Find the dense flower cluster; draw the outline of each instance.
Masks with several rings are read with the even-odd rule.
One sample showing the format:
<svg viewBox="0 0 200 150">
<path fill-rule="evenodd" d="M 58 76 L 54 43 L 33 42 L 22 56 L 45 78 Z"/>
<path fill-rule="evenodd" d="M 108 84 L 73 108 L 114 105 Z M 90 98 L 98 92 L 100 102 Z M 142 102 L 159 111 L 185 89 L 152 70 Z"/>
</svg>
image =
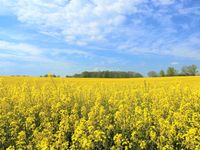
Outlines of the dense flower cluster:
<svg viewBox="0 0 200 150">
<path fill-rule="evenodd" d="M 164 150 L 177 149 L 183 149 L 200 150 L 200 87 L 198 83 L 200 79 L 199 77 L 156 78 L 151 79 L 86 79 L 38 78 L 22 77 L 24 78 L 6 77 L 0 79 L 0 149 L 40 149 L 44 150 L 63 149 L 109 149 L 113 150 L 144 149 L 160 149 Z"/>
</svg>

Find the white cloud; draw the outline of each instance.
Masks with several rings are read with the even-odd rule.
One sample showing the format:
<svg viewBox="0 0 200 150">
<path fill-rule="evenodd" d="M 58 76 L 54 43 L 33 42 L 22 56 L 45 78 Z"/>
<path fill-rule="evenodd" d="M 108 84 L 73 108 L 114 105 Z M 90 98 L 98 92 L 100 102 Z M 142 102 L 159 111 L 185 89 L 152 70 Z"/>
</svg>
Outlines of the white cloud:
<svg viewBox="0 0 200 150">
<path fill-rule="evenodd" d="M 192 13 L 195 9 L 195 14 L 199 14 L 199 7 L 185 9 L 182 4 L 176 11 L 177 0 L 14 0 L 12 1 L 0 0 L 4 5 L 2 6 L 10 8 L 17 17 L 19 21 L 29 25 L 33 28 L 39 29 L 41 33 L 55 37 L 62 37 L 68 44 L 77 45 L 81 47 L 90 47 L 94 46 L 94 49 L 114 49 L 119 52 L 142 53 L 149 53 L 178 56 L 183 57 L 194 58 L 196 59 L 200 52 L 198 48 L 192 48 L 194 44 L 186 45 L 182 45 L 177 39 L 176 34 L 178 34 L 173 17 L 175 15 L 183 15 Z M 19 52 L 22 49 L 27 49 L 28 53 L 39 53 L 42 51 L 33 46 L 13 43 L 9 45 L 5 43 L 0 43 L 12 50 L 17 47 Z M 86 56 L 91 55 L 86 52 L 74 49 L 56 51 L 56 53 L 75 54 Z M 199 45 L 197 38 L 192 41 L 196 41 L 196 45 Z M 153 5 L 160 6 L 155 9 L 151 6 Z M 158 24 L 156 29 L 154 24 Z M 192 43 L 189 39 L 187 42 Z M 133 18 L 129 16 L 137 16 Z M 146 16 L 148 20 L 144 20 Z M 172 8 L 172 3 L 175 6 Z"/>
<path fill-rule="evenodd" d="M 164 55 L 174 56 L 182 58 L 189 58 L 195 60 L 200 60 L 200 52 L 198 50 L 190 49 L 192 48 L 182 47 L 176 46 L 176 47 L 170 50 L 166 51 L 163 52 Z"/>
<path fill-rule="evenodd" d="M 29 35 L 23 34 L 17 32 L 17 33 L 13 31 L 7 30 L 3 28 L 0 27 L 0 36 L 3 37 L 13 40 L 22 41 L 24 41 L 29 39 L 33 39 L 34 36 L 33 35 Z"/>
<path fill-rule="evenodd" d="M 61 36 L 65 39 L 68 44 L 74 44 L 82 46 L 86 46 L 87 44 L 100 43 L 112 43 L 122 36 L 128 36 L 125 38 L 129 38 L 132 36 L 138 36 L 138 34 L 133 35 L 131 29 L 137 30 L 137 28 L 144 24 L 142 19 L 145 15 L 149 15 L 155 19 L 159 20 L 164 25 L 168 24 L 171 20 L 171 16 L 167 16 L 166 13 L 160 11 L 156 12 L 146 4 L 153 2 L 154 5 L 160 4 L 165 5 L 174 3 L 175 0 L 113 0 L 48 0 L 19 0 L 12 3 L 14 13 L 18 18 L 22 22 L 30 25 L 34 28 L 36 28 L 47 35 L 57 36 Z M 142 17 L 133 20 L 129 26 L 125 26 L 126 23 L 130 21 L 130 15 L 133 15 L 137 13 L 141 13 Z M 163 11 L 167 9 L 159 9 Z"/>
<path fill-rule="evenodd" d="M 12 3 L 14 13 L 20 21 L 38 28 L 44 33 L 50 32 L 51 33 L 59 32 L 61 36 L 64 36 L 67 42 L 80 45 L 85 45 L 89 42 L 98 41 L 103 41 L 107 40 L 107 35 L 112 33 L 117 34 L 115 29 L 120 27 L 124 22 L 127 18 L 127 15 L 134 13 L 138 11 L 137 5 L 142 3 L 146 0 L 110 0 L 74 0 L 70 1 L 62 0 L 53 0 L 49 1 L 45 0 L 17 0 Z"/>
<path fill-rule="evenodd" d="M 171 65 L 178 65 L 180 63 L 178 62 L 171 62 Z"/>
<path fill-rule="evenodd" d="M 9 52 L 9 51 L 13 53 L 14 51 L 17 54 L 35 55 L 40 55 L 42 53 L 42 49 L 39 48 L 29 44 L 23 43 L 17 43 L 5 41 L 0 40 L 0 51 L 4 50 L 8 52 Z"/>
<path fill-rule="evenodd" d="M 75 49 L 52 49 L 51 55 L 54 56 L 58 55 L 57 56 L 69 55 L 80 56 L 89 57 L 93 57 L 94 55 L 93 54 L 86 51 Z"/>
<path fill-rule="evenodd" d="M 3 15 L 7 15 L 11 13 L 13 11 L 11 10 L 13 6 L 13 1 L 4 0 L 0 0 L 0 4 L 1 8 L 0 11 L 0 16 Z"/>
<path fill-rule="evenodd" d="M 200 35 L 196 34 L 193 34 L 191 35 L 187 38 L 183 40 L 179 41 L 172 41 L 172 43 L 168 43 L 169 45 L 169 46 L 168 50 L 165 50 L 161 51 L 161 54 L 174 56 L 184 58 L 189 58 L 193 60 L 200 60 L 200 44 L 199 46 L 200 41 L 199 39 Z"/>
<path fill-rule="evenodd" d="M 94 55 L 88 52 L 75 49 L 57 49 L 51 48 L 47 49 L 38 47 L 30 44 L 24 43 L 17 43 L 5 41 L 0 40 L 0 58 L 12 58 L 17 60 L 32 61 L 48 62 L 52 61 L 46 56 L 46 54 L 54 56 L 67 56 L 72 55 L 88 57 L 92 57 Z"/>
</svg>

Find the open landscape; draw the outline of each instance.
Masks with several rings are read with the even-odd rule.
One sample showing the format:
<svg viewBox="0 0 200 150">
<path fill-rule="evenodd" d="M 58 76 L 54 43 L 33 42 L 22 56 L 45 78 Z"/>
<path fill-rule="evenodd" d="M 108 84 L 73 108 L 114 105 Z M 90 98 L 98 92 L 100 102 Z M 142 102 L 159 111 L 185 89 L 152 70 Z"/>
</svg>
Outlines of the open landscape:
<svg viewBox="0 0 200 150">
<path fill-rule="evenodd" d="M 200 150 L 200 0 L 0 0 L 0 150 Z"/>
<path fill-rule="evenodd" d="M 200 144 L 200 77 L 176 77 L 154 78 L 124 79 L 99 79 L 67 78 L 55 78 L 49 77 L 45 78 L 29 77 L 0 77 L 0 149 L 83 149 L 157 149 L 185 149 L 200 150 Z"/>
</svg>

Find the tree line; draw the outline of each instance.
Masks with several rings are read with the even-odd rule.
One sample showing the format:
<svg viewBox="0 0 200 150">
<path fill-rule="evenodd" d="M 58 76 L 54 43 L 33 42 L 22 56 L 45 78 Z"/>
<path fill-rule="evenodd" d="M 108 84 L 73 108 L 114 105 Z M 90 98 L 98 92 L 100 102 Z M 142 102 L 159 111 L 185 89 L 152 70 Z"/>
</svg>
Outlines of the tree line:
<svg viewBox="0 0 200 150">
<path fill-rule="evenodd" d="M 122 71 L 84 71 L 84 72 L 77 74 L 71 75 L 73 76 L 66 75 L 67 78 L 103 78 L 139 78 L 144 77 L 144 75 L 138 72 L 134 72 L 130 71 L 126 72 Z M 150 71 L 147 73 L 148 77 L 162 77 L 179 76 L 193 76 L 197 75 L 198 71 L 198 69 L 197 65 L 189 65 L 187 66 L 183 66 L 179 72 L 175 67 L 173 67 L 171 66 L 166 69 L 168 70 L 163 70 L 163 69 L 158 72 L 154 71 Z M 39 77 L 60 77 L 59 75 L 51 74 L 46 74 L 42 76 Z"/>
<path fill-rule="evenodd" d="M 183 66 L 181 69 L 181 71 L 179 71 L 174 67 L 168 67 L 168 69 L 166 71 L 162 70 L 159 71 L 161 72 L 152 71 L 148 72 L 148 76 L 151 77 L 158 77 L 173 76 L 193 76 L 197 75 L 198 71 L 198 67 L 195 65 L 189 65 L 187 66 Z"/>
<path fill-rule="evenodd" d="M 114 71 L 99 71 L 93 72 L 85 71 L 79 74 L 75 74 L 74 77 L 90 78 L 134 78 L 143 77 L 143 75 L 137 72 L 130 72 Z"/>
</svg>

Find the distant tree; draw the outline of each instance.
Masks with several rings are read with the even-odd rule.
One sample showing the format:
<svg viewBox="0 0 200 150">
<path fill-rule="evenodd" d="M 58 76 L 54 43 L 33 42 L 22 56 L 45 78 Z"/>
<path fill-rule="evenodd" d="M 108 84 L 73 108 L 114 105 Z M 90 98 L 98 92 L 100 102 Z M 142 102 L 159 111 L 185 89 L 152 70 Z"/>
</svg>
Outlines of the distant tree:
<svg viewBox="0 0 200 150">
<path fill-rule="evenodd" d="M 110 76 L 109 71 L 105 71 L 104 77 L 107 78 L 111 77 Z"/>
<path fill-rule="evenodd" d="M 177 70 L 173 67 L 168 67 L 167 72 L 167 76 L 176 76 L 177 74 Z"/>
<path fill-rule="evenodd" d="M 89 78 L 134 78 L 143 77 L 142 74 L 135 72 L 130 72 L 114 71 L 103 71 L 91 72 L 85 71 L 79 74 L 74 74 L 73 78 L 74 77 L 78 77 Z"/>
<path fill-rule="evenodd" d="M 75 75 L 71 76 L 72 77 L 80 77 L 80 74 L 73 74 Z M 71 77 L 67 75 L 66 77 Z"/>
<path fill-rule="evenodd" d="M 154 71 L 150 71 L 149 73 L 148 71 L 148 76 L 151 77 L 157 77 L 159 75 Z"/>
<path fill-rule="evenodd" d="M 129 77 L 133 78 L 131 77 L 135 78 L 139 78 L 144 76 L 140 73 L 136 72 L 128 72 L 129 76 Z"/>
<path fill-rule="evenodd" d="M 160 77 L 164 77 L 165 75 L 165 74 L 164 70 L 160 70 L 159 75 Z"/>
<path fill-rule="evenodd" d="M 66 78 L 70 78 L 74 76 L 67 75 L 66 74 Z M 76 77 L 77 74 L 75 74 L 74 77 Z"/>
<path fill-rule="evenodd" d="M 83 73 L 82 71 L 81 77 L 90 77 L 90 73 L 88 71 L 84 71 Z"/>
<path fill-rule="evenodd" d="M 183 65 L 181 74 L 187 76 L 195 76 L 198 72 L 198 67 L 195 65 L 190 65 L 188 66 L 184 66 Z"/>
</svg>

